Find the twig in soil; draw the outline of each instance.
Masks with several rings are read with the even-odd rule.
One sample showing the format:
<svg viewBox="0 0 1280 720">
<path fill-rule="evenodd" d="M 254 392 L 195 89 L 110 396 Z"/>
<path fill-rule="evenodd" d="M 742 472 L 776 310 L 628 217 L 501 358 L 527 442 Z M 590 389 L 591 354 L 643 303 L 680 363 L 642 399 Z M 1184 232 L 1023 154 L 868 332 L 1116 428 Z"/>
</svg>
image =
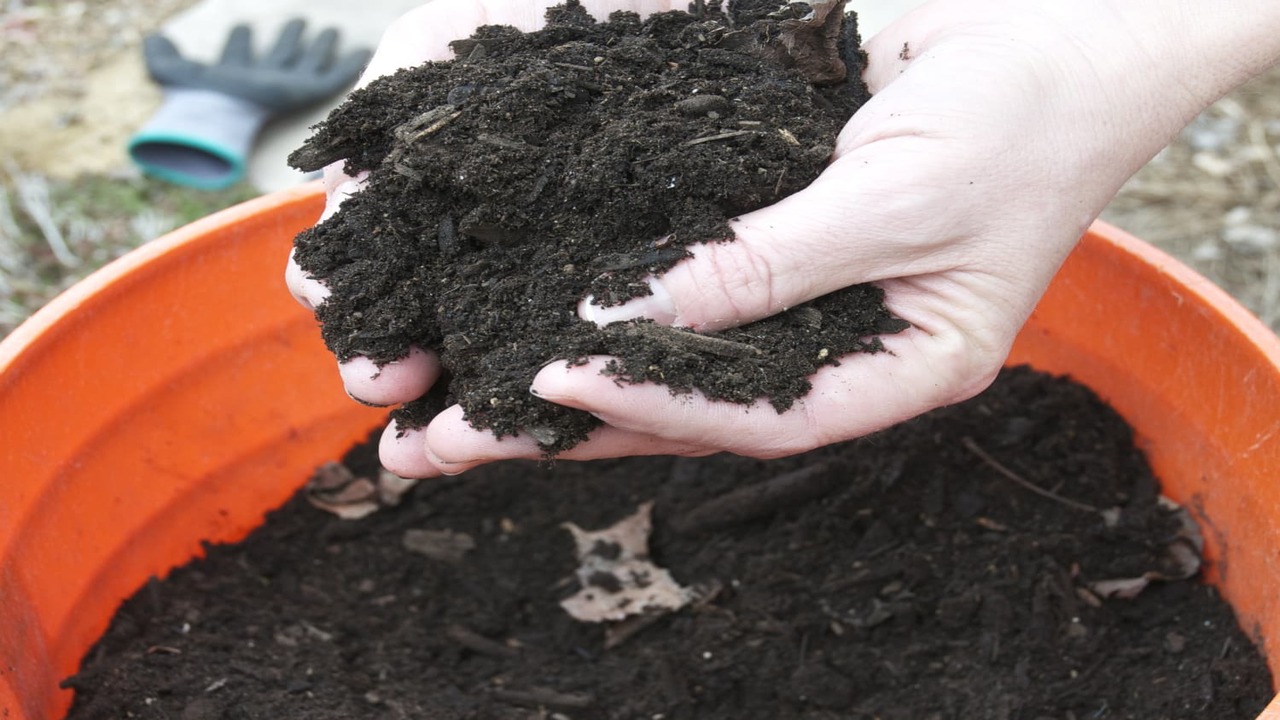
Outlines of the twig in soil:
<svg viewBox="0 0 1280 720">
<path fill-rule="evenodd" d="M 158 646 L 149 646 L 144 653 L 148 655 L 157 654 L 179 655 L 183 653 L 180 649 L 168 646 Z"/>
<path fill-rule="evenodd" d="M 971 438 L 965 437 L 961 442 L 967 449 L 1001 475 L 1007 479 L 1040 496 L 1078 510 L 1094 513 L 1100 513 L 1100 509 L 1092 505 L 1067 498 L 1052 491 L 1043 488 L 1017 474 L 999 462 L 984 450 Z"/>
<path fill-rule="evenodd" d="M 463 647 L 478 654 L 501 658 L 514 658 L 519 654 L 516 649 L 478 634 L 458 624 L 452 624 L 445 628 L 445 635 Z"/>
<path fill-rule="evenodd" d="M 787 173 L 787 167 L 783 166 L 773 190 L 774 197 L 780 196 L 782 187 Z"/>
<path fill-rule="evenodd" d="M 553 690 L 542 688 L 532 688 L 528 690 L 520 691 L 507 689 L 495 689 L 492 694 L 495 699 L 508 703 L 528 707 L 567 710 L 583 709 L 591 707 L 595 702 L 594 696 L 588 694 L 572 693 L 561 693 Z"/>
<path fill-rule="evenodd" d="M 683 145 L 687 146 L 691 146 L 709 142 L 724 140 L 746 135 L 754 134 L 756 131 L 748 130 L 740 130 L 736 131 L 730 131 L 705 137 L 698 138 L 684 142 Z"/>
<path fill-rule="evenodd" d="M 823 463 L 808 466 L 777 476 L 769 480 L 734 490 L 706 501 L 674 520 L 673 527 L 682 534 L 693 534 L 721 529 L 771 515 L 782 509 L 821 497 L 834 488 L 836 479 L 828 464 Z"/>
<path fill-rule="evenodd" d="M 457 110 L 455 105 L 445 104 L 427 111 L 395 128 L 393 133 L 398 143 L 387 156 L 384 161 L 398 173 L 419 182 L 424 175 L 401 159 L 411 145 L 423 138 L 438 132 L 462 114 L 462 110 Z"/>
<path fill-rule="evenodd" d="M 687 257 L 689 253 L 683 248 L 657 247 L 653 250 L 637 255 L 623 253 L 602 255 L 595 259 L 594 264 L 603 271 L 616 271 L 676 261 Z"/>
<path fill-rule="evenodd" d="M 653 625 L 671 613 L 667 610 L 658 610 L 630 617 L 610 625 L 605 629 L 603 649 L 608 650 L 616 648 L 645 629 Z"/>
<path fill-rule="evenodd" d="M 746 358 L 760 356 L 763 352 L 754 346 L 725 339 L 647 322 L 631 323 L 625 327 L 625 332 L 647 336 L 652 339 L 672 345 L 681 346 L 688 351 L 704 353 L 733 358 Z"/>
<path fill-rule="evenodd" d="M 395 129 L 394 134 L 398 139 L 407 144 L 411 144 L 422 138 L 438 132 L 463 113 L 453 105 L 446 104 L 429 110 L 406 122 Z"/>
</svg>

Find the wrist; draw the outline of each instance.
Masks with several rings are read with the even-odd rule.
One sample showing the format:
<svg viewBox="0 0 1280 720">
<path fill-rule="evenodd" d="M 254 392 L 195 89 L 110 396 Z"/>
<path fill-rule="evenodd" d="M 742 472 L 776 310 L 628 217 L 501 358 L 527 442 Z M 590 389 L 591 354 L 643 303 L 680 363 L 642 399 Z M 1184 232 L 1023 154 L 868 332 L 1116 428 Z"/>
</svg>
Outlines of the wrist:
<svg viewBox="0 0 1280 720">
<path fill-rule="evenodd" d="M 1171 96 L 1183 124 L 1227 93 L 1280 61 L 1280 4 L 1272 0 L 1223 0 L 1215 3 L 1196 0 L 1094 0 L 1095 4 L 1109 6 L 1118 19 L 1117 28 L 1126 34 L 1145 63 L 1133 71 L 1153 74 L 1154 82 L 1181 93 Z"/>
</svg>

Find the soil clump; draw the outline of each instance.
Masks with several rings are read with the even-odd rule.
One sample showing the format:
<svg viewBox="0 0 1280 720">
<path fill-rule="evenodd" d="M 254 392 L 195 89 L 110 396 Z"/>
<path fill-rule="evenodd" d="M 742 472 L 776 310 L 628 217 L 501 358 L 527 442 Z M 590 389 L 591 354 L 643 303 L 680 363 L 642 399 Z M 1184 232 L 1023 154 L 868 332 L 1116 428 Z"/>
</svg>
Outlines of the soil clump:
<svg viewBox="0 0 1280 720">
<path fill-rule="evenodd" d="M 1159 488 L 1124 422 L 1087 390 L 1068 381 L 1016 368 L 979 397 L 860 440 L 781 460 L 640 458 L 579 464 L 502 463 L 415 487 L 401 505 L 355 521 L 335 519 L 296 497 L 239 545 L 220 546 L 129 599 L 68 686 L 78 690 L 70 718 L 437 718 L 441 720 L 530 718 L 716 720 L 1002 718 L 1255 719 L 1272 695 L 1268 670 L 1213 588 L 1190 579 L 1152 582 L 1130 599 L 1103 596 L 1109 581 L 1174 574 L 1185 538 L 1184 514 L 1160 503 Z M 703 589 L 696 601 L 680 610 L 607 625 L 576 622 L 558 603 L 578 590 L 574 538 L 563 524 L 603 528 L 653 501 L 652 559 L 682 584 Z M 358 476 L 378 471 L 372 443 L 350 453 L 345 461 Z"/>
<path fill-rule="evenodd" d="M 599 328 L 576 317 L 576 304 L 587 295 L 611 306 L 648 292 L 644 279 L 688 257 L 691 244 L 732 240 L 731 219 L 789 196 L 815 180 L 830 158 L 838 131 L 867 97 L 854 17 L 843 15 L 843 3 L 738 2 L 641 18 L 621 12 L 598 24 L 575 1 L 549 10 L 545 29 L 529 33 L 492 25 L 452 44 L 458 59 L 399 71 L 354 93 L 290 159 L 306 171 L 343 159 L 349 175 L 368 172 L 368 185 L 333 217 L 296 238 L 296 257 L 303 270 L 327 283 L 333 294 L 317 311 L 327 345 L 342 361 L 363 354 L 382 364 L 404 356 L 412 345 L 437 352 L 447 373 L 428 396 L 397 410 L 401 427 L 423 426 L 446 404 L 460 403 L 470 424 L 504 436 L 527 432 L 550 454 L 572 447 L 599 423 L 592 416 L 530 397 L 528 385 L 545 362 L 601 354 L 618 357 L 610 372 L 623 382 L 661 382 L 677 393 L 697 389 L 714 399 L 746 404 L 765 398 L 781 413 L 809 389 L 808 375 L 850 353 L 882 350 L 878 336 L 907 327 L 884 308 L 882 291 L 869 285 L 849 288 L 751 325 L 706 336 L 635 321 Z"/>
</svg>

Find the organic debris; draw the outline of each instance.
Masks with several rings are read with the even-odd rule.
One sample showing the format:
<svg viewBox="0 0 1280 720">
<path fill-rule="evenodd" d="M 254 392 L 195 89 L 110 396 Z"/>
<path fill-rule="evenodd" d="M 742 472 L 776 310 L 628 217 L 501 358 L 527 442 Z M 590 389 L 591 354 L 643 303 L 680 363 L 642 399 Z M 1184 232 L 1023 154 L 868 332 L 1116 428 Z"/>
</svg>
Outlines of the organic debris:
<svg viewBox="0 0 1280 720">
<path fill-rule="evenodd" d="M 573 534 L 578 558 L 581 564 L 575 573 L 581 588 L 577 593 L 561 602 L 561 606 L 574 618 L 584 622 L 619 621 L 631 616 L 655 612 L 669 612 L 682 608 L 694 598 L 694 592 L 677 584 L 668 571 L 655 565 L 649 560 L 648 540 L 652 529 L 651 514 L 652 502 L 641 505 L 634 514 L 603 530 L 588 532 L 569 522 L 562 526 Z"/>
<path fill-rule="evenodd" d="M 1165 546 L 1157 568 L 1134 577 L 1101 580 L 1088 583 L 1089 590 L 1099 597 L 1133 600 L 1152 583 L 1185 580 L 1193 577 L 1200 571 L 1204 545 L 1203 536 L 1196 522 L 1185 508 L 1165 496 L 1160 496 L 1159 501 L 1161 507 L 1177 516 L 1179 526 L 1176 536 Z"/>
<path fill-rule="evenodd" d="M 394 507 L 400 503 L 405 493 L 417 484 L 417 480 L 400 477 L 382 468 L 378 473 L 376 481 L 355 474 L 343 464 L 331 461 L 320 466 L 306 485 L 304 491 L 305 497 L 313 506 L 342 518 L 352 520 L 364 518 L 383 507 Z"/>
</svg>

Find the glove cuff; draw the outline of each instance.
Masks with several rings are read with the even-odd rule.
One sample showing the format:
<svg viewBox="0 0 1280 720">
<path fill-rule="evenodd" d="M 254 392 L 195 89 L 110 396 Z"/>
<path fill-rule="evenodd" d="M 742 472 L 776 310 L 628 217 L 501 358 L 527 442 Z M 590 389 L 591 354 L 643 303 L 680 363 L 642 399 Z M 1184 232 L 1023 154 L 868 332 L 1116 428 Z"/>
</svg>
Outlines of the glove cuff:
<svg viewBox="0 0 1280 720">
<path fill-rule="evenodd" d="M 142 129 L 131 138 L 128 148 L 130 157 L 145 173 L 181 185 L 208 190 L 221 189 L 232 185 L 244 176 L 247 158 L 257 133 L 272 113 L 260 105 L 213 91 L 181 88 L 166 88 L 164 103 Z"/>
</svg>

